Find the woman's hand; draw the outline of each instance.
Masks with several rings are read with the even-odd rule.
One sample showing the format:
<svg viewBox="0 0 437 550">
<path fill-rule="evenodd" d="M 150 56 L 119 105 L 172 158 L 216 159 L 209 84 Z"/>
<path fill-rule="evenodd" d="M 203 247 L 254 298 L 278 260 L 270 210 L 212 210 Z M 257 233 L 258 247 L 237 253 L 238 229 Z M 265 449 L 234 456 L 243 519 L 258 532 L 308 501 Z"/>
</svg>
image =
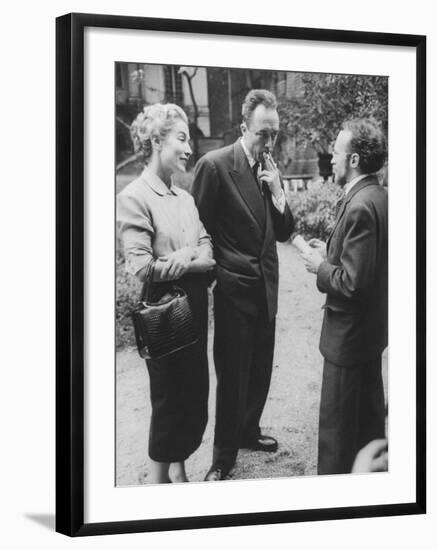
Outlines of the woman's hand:
<svg viewBox="0 0 437 550">
<path fill-rule="evenodd" d="M 161 257 L 157 259 L 160 263 L 160 279 L 169 281 L 178 279 L 184 275 L 187 271 L 195 254 L 193 247 L 185 247 L 176 251 Z"/>
<path fill-rule="evenodd" d="M 208 256 L 204 255 L 192 261 L 189 268 L 189 272 L 194 273 L 203 273 L 208 271 L 214 268 L 216 264 L 215 260 Z"/>
</svg>

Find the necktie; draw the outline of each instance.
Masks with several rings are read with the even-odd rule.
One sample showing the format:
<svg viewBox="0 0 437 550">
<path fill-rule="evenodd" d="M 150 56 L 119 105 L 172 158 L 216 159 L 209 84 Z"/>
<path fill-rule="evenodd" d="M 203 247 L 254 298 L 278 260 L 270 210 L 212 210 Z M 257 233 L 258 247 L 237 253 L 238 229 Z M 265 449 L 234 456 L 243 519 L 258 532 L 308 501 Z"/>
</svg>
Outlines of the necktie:
<svg viewBox="0 0 437 550">
<path fill-rule="evenodd" d="M 260 163 L 256 161 L 252 168 L 252 172 L 255 180 L 261 193 L 262 194 L 263 194 L 262 181 L 261 183 L 258 179 L 258 169 L 260 165 Z"/>
</svg>

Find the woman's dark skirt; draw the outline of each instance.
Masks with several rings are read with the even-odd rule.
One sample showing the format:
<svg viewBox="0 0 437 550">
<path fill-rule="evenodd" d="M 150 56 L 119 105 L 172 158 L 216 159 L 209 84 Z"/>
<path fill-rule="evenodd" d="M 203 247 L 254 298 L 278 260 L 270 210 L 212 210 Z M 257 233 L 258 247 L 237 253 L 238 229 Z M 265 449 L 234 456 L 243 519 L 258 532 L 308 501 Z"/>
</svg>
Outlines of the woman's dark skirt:
<svg viewBox="0 0 437 550">
<path fill-rule="evenodd" d="M 147 359 L 146 362 L 150 378 L 150 392 L 152 412 L 149 436 L 149 456 L 154 461 L 171 463 L 185 461 L 200 445 L 208 419 L 208 403 L 209 381 L 207 350 L 208 312 L 207 278 L 203 275 L 190 275 L 177 280 L 177 285 L 184 288 L 188 296 L 195 321 L 198 325 L 200 337 L 197 343 L 167 357 L 157 360 Z"/>
</svg>

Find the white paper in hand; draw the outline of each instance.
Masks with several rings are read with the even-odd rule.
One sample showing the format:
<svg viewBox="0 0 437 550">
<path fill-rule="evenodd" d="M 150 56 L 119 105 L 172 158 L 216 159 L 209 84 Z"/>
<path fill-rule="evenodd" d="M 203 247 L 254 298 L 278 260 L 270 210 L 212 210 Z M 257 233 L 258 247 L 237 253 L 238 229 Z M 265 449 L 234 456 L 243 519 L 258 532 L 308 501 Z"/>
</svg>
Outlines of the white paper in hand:
<svg viewBox="0 0 437 550">
<path fill-rule="evenodd" d="M 313 250 L 301 235 L 297 234 L 292 240 L 292 244 L 302 253 L 307 253 Z"/>
</svg>

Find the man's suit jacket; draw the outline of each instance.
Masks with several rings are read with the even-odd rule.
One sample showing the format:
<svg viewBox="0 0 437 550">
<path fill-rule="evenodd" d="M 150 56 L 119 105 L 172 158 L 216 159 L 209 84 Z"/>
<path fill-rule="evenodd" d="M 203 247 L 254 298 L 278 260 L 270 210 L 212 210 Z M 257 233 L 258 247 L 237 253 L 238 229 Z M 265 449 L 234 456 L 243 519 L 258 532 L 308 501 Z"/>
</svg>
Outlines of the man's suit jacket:
<svg viewBox="0 0 437 550">
<path fill-rule="evenodd" d="M 289 238 L 294 226 L 293 218 L 287 204 L 283 215 L 273 206 L 271 194 L 268 189 L 262 195 L 252 173 L 246 156 L 239 140 L 234 144 L 208 153 L 199 160 L 196 166 L 193 188 L 193 193 L 202 221 L 213 240 L 214 256 L 217 263 L 217 283 L 220 290 L 237 308 L 252 315 L 256 314 L 260 295 L 265 294 L 269 320 L 273 318 L 277 311 L 278 277 L 278 263 L 276 240 L 283 242 Z"/>
<path fill-rule="evenodd" d="M 327 260 L 320 265 L 317 276 L 317 286 L 321 292 L 327 293 L 320 343 L 320 350 L 325 359 L 339 366 L 355 365 L 367 362 L 379 357 L 387 344 L 388 316 L 388 200 L 386 190 L 379 185 L 376 176 L 370 175 L 357 183 L 346 196 L 337 216 L 335 224 L 327 243 Z"/>
</svg>

